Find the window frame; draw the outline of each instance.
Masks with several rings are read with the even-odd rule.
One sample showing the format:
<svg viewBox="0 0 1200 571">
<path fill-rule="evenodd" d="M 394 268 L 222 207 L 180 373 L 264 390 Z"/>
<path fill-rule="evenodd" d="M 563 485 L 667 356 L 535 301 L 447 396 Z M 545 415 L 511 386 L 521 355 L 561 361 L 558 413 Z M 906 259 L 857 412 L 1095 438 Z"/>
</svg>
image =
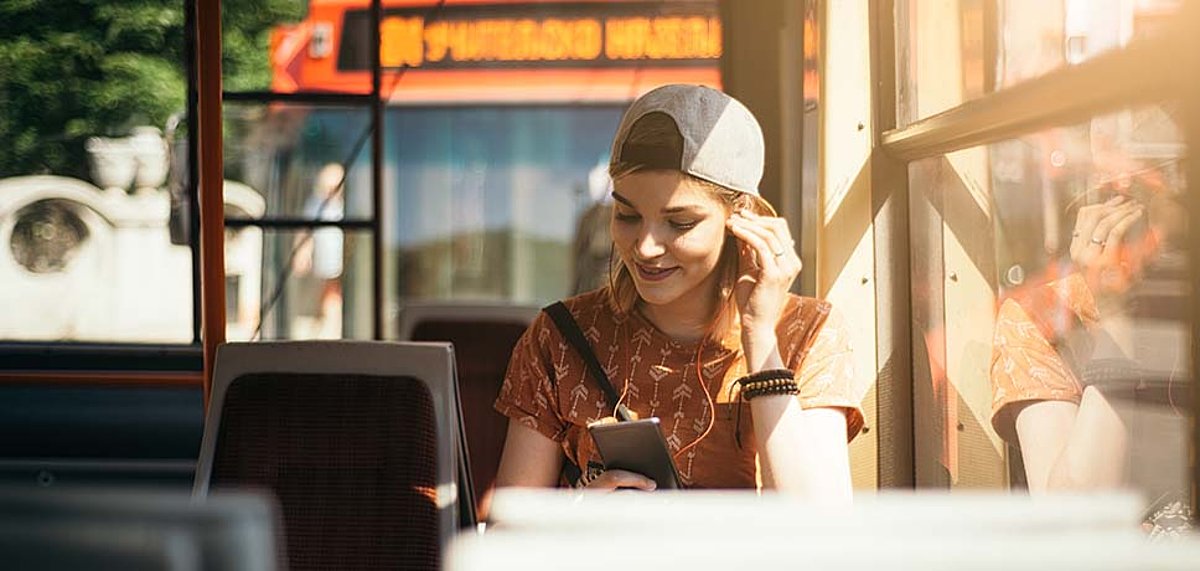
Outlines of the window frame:
<svg viewBox="0 0 1200 571">
<path fill-rule="evenodd" d="M 1178 17 L 1157 36 L 1136 38 L 1124 47 L 987 94 L 901 128 L 895 127 L 896 80 L 904 65 L 896 57 L 897 9 L 904 11 L 903 0 L 883 0 L 872 18 L 872 26 L 879 26 L 871 35 L 876 118 L 892 118 L 874 123 L 877 148 L 887 166 L 899 168 L 900 177 L 891 180 L 872 178 L 873 192 L 902 196 L 907 205 L 909 163 L 1070 124 L 1137 105 L 1176 99 L 1181 102 L 1185 145 L 1200 150 L 1200 58 L 1200 39 L 1189 32 L 1187 23 L 1200 21 L 1200 4 L 1182 1 Z M 1191 507 L 1194 513 L 1200 510 L 1200 461 L 1196 460 L 1200 437 L 1200 422 L 1192 421 L 1190 435 L 1191 465 Z M 1186 162 L 1186 183 L 1192 191 L 1184 195 L 1189 218 L 1200 221 L 1200 161 Z M 925 403 L 913 380 L 911 367 L 900 371 L 908 390 L 909 430 L 914 440 L 928 435 L 912 422 L 914 409 Z M 911 301 L 912 276 L 908 274 L 907 255 L 904 251 L 905 265 L 891 277 L 903 281 L 903 294 L 894 308 L 882 308 L 896 318 L 907 316 Z M 901 224 L 876 230 L 876 244 L 899 241 L 907 246 L 910 237 L 907 211 Z M 917 474 L 911 446 L 895 456 L 899 472 L 910 471 L 914 488 L 938 484 Z M 1200 339 L 1200 303 L 1192 302 L 1189 316 L 1191 340 Z M 1188 259 L 1193 284 L 1200 264 L 1200 248 L 1189 248 Z M 1191 372 L 1200 371 L 1200 343 L 1190 343 Z M 1190 406 L 1193 416 L 1200 411 L 1200 391 L 1194 391 Z M 911 347 L 915 343 L 905 323 L 909 361 L 916 358 Z M 1158 61 L 1177 62 L 1169 67 L 1144 64 Z M 992 18 L 987 25 L 994 28 L 999 24 Z M 879 339 L 887 339 L 881 326 Z M 1020 469 L 1010 462 L 1009 470 Z"/>
<path fill-rule="evenodd" d="M 0 342 L 0 360 L 6 364 L 0 372 L 0 383 L 43 383 L 60 381 L 74 383 L 177 385 L 199 386 L 202 382 L 201 287 L 200 282 L 199 205 L 197 188 L 198 150 L 197 129 L 189 129 L 186 162 L 188 174 L 185 185 L 189 233 L 188 246 L 191 253 L 192 323 L 191 327 L 192 341 L 187 343 L 114 343 L 87 341 L 66 341 L 60 342 L 13 340 Z M 184 14 L 183 63 L 186 85 L 185 121 L 192 125 L 197 115 L 198 70 L 196 65 L 197 33 L 197 0 L 181 0 Z"/>
</svg>

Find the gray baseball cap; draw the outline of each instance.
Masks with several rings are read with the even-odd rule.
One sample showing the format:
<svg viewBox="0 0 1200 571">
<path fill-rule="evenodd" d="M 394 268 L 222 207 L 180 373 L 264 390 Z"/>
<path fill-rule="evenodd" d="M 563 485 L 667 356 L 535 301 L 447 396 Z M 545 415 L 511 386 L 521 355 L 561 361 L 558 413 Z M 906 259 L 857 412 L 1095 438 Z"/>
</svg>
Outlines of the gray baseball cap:
<svg viewBox="0 0 1200 571">
<path fill-rule="evenodd" d="M 749 109 L 739 101 L 720 91 L 701 85 L 671 84 L 653 89 L 634 101 L 625 113 L 614 138 L 611 154 L 611 164 L 619 162 L 632 126 L 640 119 L 650 113 L 663 113 L 674 121 L 683 139 L 681 164 L 671 166 L 685 173 L 729 189 L 753 195 L 774 214 L 774 209 L 761 196 L 758 188 L 764 169 L 765 145 L 761 127 Z"/>
</svg>

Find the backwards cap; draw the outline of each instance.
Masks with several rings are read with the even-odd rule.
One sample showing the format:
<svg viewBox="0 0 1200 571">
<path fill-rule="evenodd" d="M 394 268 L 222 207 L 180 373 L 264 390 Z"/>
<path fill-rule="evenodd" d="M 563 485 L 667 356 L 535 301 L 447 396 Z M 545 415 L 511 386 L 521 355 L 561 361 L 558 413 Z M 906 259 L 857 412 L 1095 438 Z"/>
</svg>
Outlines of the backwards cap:
<svg viewBox="0 0 1200 571">
<path fill-rule="evenodd" d="M 764 168 L 765 145 L 761 128 L 751 112 L 741 102 L 722 92 L 705 86 L 675 84 L 660 87 L 648 92 L 633 102 L 624 115 L 615 136 L 611 153 L 611 161 L 614 165 L 622 160 L 622 153 L 634 147 L 626 144 L 631 129 L 638 120 L 650 113 L 663 113 L 672 119 L 682 136 L 683 144 L 680 164 L 662 165 L 733 190 L 752 195 L 770 208 L 758 191 Z"/>
</svg>

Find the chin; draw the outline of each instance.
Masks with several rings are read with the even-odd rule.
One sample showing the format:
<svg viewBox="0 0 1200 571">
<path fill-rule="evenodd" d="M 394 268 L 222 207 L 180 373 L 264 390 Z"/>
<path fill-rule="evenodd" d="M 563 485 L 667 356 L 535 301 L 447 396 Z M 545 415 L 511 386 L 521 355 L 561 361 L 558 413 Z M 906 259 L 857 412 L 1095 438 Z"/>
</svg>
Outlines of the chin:
<svg viewBox="0 0 1200 571">
<path fill-rule="evenodd" d="M 647 286 L 635 282 L 635 286 L 641 301 L 649 305 L 657 305 L 655 306 L 667 305 L 679 299 L 680 293 L 673 288 L 667 288 L 655 286 Z"/>
</svg>

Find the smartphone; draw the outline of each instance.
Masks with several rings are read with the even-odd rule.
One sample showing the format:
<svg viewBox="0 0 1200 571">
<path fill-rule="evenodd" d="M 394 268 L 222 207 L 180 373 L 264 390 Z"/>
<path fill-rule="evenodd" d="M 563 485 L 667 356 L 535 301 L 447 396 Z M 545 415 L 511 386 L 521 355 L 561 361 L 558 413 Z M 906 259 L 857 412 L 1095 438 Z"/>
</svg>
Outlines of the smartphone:
<svg viewBox="0 0 1200 571">
<path fill-rule="evenodd" d="M 606 469 L 620 469 L 640 474 L 652 479 L 656 482 L 658 490 L 681 489 L 681 481 L 660 428 L 660 420 L 656 417 L 623 422 L 593 424 L 588 427 Z"/>
</svg>

